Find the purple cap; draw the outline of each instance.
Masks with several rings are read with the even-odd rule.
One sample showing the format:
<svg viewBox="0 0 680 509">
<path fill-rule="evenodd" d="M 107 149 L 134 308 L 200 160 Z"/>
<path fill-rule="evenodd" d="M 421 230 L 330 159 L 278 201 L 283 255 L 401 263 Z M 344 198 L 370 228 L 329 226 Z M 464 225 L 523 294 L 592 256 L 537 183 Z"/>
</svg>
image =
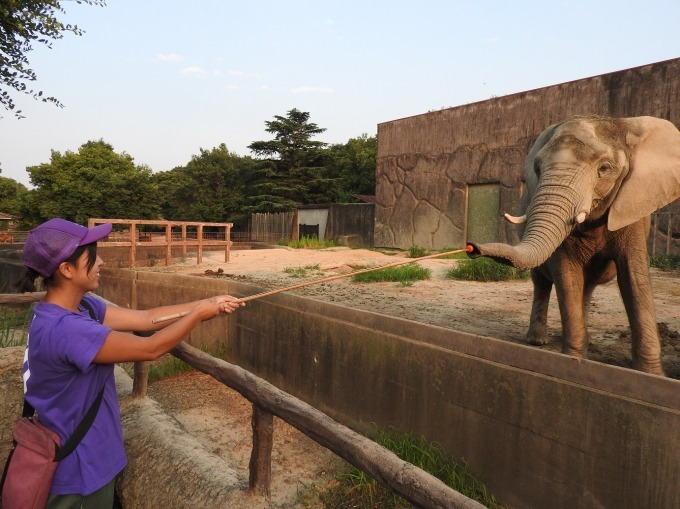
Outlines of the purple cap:
<svg viewBox="0 0 680 509">
<path fill-rule="evenodd" d="M 108 223 L 89 228 L 60 218 L 54 218 L 40 225 L 29 232 L 23 251 L 24 264 L 45 277 L 51 276 L 62 262 L 66 261 L 75 251 L 79 247 L 99 240 L 107 236 L 112 231 L 112 224 Z"/>
</svg>

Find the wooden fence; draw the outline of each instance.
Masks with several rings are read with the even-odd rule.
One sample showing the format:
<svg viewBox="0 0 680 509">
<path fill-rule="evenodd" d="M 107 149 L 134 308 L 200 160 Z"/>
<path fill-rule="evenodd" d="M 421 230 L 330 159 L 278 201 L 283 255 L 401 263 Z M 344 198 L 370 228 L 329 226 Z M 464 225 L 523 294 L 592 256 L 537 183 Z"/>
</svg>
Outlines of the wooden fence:
<svg viewBox="0 0 680 509">
<path fill-rule="evenodd" d="M 88 222 L 88 227 L 111 222 L 115 226 L 123 226 L 122 230 L 117 228 L 107 237 L 101 241 L 103 246 L 129 246 L 129 254 L 130 266 L 134 267 L 137 259 L 137 247 L 142 246 L 165 246 L 165 263 L 169 266 L 172 262 L 172 246 L 182 246 L 182 257 L 186 256 L 188 246 L 195 246 L 197 251 L 197 265 L 202 263 L 203 247 L 208 246 L 225 246 L 225 262 L 229 262 L 230 256 L 230 234 L 232 223 L 185 222 L 181 221 L 164 221 L 92 218 Z M 207 227 L 217 231 L 211 232 L 203 231 Z M 138 227 L 148 227 L 144 231 Z"/>
<path fill-rule="evenodd" d="M 269 213 L 259 213 L 251 214 L 249 225 L 250 241 L 272 242 L 276 242 L 282 238 L 289 239 L 296 239 L 297 221 L 296 223 L 297 214 L 296 210 L 291 212 Z"/>
<path fill-rule="evenodd" d="M 266 495 L 270 495 L 271 475 L 271 457 L 273 448 L 274 414 L 320 444 L 333 452 L 416 506 L 426 509 L 484 509 L 483 505 L 459 493 L 434 476 L 407 462 L 375 442 L 335 421 L 324 413 L 276 387 L 246 370 L 210 355 L 183 342 L 170 352 L 191 366 L 238 392 L 252 403 L 252 422 L 253 443 L 249 465 L 249 490 Z M 132 396 L 143 397 L 147 396 L 149 362 L 135 362 Z M 20 294 L 0 294 L 0 303 L 22 303 L 38 301 L 44 297 L 45 292 Z"/>
</svg>

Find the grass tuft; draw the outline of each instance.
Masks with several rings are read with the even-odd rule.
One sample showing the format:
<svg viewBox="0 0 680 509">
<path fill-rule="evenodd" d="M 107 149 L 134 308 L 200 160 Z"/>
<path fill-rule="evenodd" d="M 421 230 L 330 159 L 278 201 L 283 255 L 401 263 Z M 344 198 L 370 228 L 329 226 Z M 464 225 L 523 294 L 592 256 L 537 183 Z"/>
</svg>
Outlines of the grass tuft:
<svg viewBox="0 0 680 509">
<path fill-rule="evenodd" d="M 530 271 L 516 268 L 502 264 L 491 259 L 482 257 L 482 258 L 463 260 L 459 262 L 458 266 L 450 269 L 445 273 L 445 277 L 451 279 L 488 282 L 495 281 L 505 281 L 518 279 L 523 280 L 530 278 Z"/>
<path fill-rule="evenodd" d="M 27 337 L 28 324 L 32 313 L 33 305 L 0 305 L 0 348 L 9 347 L 26 345 Z"/>
<path fill-rule="evenodd" d="M 394 453 L 400 458 L 430 473 L 452 488 L 466 496 L 492 509 L 501 509 L 502 507 L 488 491 L 484 485 L 474 477 L 464 462 L 458 463 L 449 457 L 439 444 L 427 441 L 424 437 L 418 437 L 392 429 L 378 432 L 376 442 Z M 347 465 L 347 470 L 339 475 L 337 484 L 326 491 L 320 497 L 327 508 L 354 507 L 358 508 L 393 509 L 412 508 L 412 505 L 374 480 L 364 472 L 351 465 Z"/>
<path fill-rule="evenodd" d="M 412 245 L 409 249 L 409 253 L 408 257 L 411 258 L 419 258 L 427 255 L 431 253 L 425 248 L 420 247 L 415 245 Z"/>
<path fill-rule="evenodd" d="M 194 368 L 180 359 L 168 353 L 153 361 L 149 369 L 148 379 L 148 383 L 168 377 L 195 370 Z M 205 346 L 200 346 L 202 351 L 222 360 L 226 359 L 227 355 L 227 350 L 225 345 L 221 343 L 214 347 L 210 348 Z M 129 363 L 130 372 L 134 363 Z"/>
<path fill-rule="evenodd" d="M 431 275 L 431 271 L 415 263 L 405 265 L 381 269 L 352 276 L 352 281 L 365 283 L 384 282 L 398 282 L 406 285 L 411 284 L 416 281 L 430 279 Z M 355 270 L 363 270 L 371 267 L 359 267 Z"/>
<path fill-rule="evenodd" d="M 292 277 L 299 278 L 303 278 L 308 276 L 309 272 L 313 272 L 320 273 L 320 264 L 315 264 L 313 265 L 307 265 L 303 267 L 296 267 L 298 268 L 288 267 L 284 268 L 283 272 L 286 273 Z"/>
<path fill-rule="evenodd" d="M 280 239 L 278 245 L 286 246 L 297 249 L 320 249 L 337 246 L 337 244 L 331 240 L 320 240 L 316 237 L 304 236 L 298 240 Z"/>
</svg>

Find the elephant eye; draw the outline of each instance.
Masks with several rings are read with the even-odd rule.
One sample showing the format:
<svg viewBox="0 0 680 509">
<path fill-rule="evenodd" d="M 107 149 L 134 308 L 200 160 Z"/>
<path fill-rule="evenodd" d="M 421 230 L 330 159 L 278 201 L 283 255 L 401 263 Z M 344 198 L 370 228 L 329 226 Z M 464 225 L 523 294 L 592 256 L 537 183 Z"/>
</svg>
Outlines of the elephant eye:
<svg viewBox="0 0 680 509">
<path fill-rule="evenodd" d="M 599 166 L 598 171 L 598 177 L 601 178 L 605 176 L 612 170 L 612 166 L 610 162 L 604 162 Z"/>
<path fill-rule="evenodd" d="M 534 171 L 537 177 L 540 177 L 541 169 L 540 170 L 540 165 L 538 161 L 535 161 L 534 164 Z"/>
</svg>

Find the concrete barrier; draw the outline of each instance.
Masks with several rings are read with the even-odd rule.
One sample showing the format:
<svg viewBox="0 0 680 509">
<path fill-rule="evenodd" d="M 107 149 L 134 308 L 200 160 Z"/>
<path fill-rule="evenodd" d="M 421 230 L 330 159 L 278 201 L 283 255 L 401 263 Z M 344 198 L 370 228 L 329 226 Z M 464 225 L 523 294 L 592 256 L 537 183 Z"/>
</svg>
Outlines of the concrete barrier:
<svg viewBox="0 0 680 509">
<path fill-rule="evenodd" d="M 361 311 L 284 293 L 254 301 L 228 318 L 207 322 L 189 341 L 193 344 L 225 342 L 231 360 L 356 430 L 367 433 L 390 425 L 440 443 L 453 457 L 462 458 L 501 502 L 512 508 L 649 507 L 680 508 L 680 382 L 612 366 L 575 359 L 530 347 Z M 246 297 L 263 289 L 230 281 L 157 273 L 102 269 L 101 296 L 118 304 L 142 308 L 223 293 Z"/>
</svg>

